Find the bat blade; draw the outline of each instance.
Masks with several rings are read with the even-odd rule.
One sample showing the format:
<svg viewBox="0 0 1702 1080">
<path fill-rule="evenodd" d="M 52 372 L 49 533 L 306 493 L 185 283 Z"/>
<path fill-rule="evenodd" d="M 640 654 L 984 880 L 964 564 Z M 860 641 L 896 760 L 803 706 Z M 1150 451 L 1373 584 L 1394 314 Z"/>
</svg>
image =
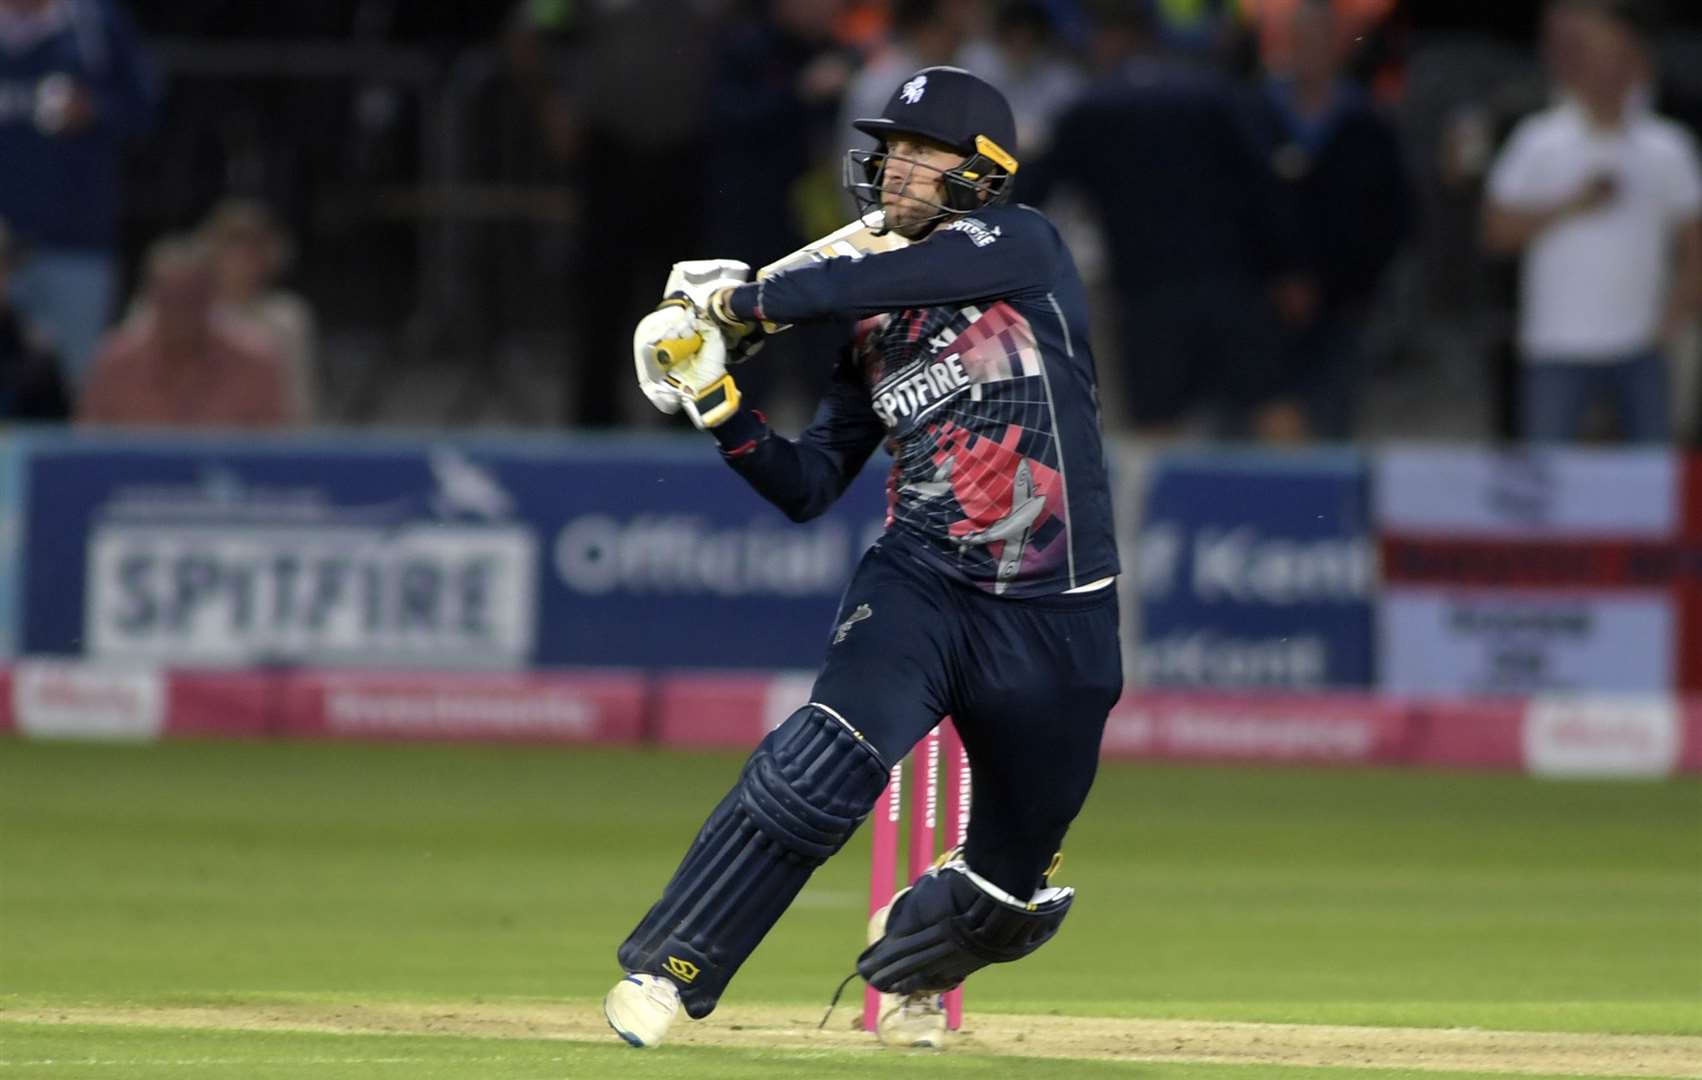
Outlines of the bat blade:
<svg viewBox="0 0 1702 1080">
<path fill-rule="evenodd" d="M 850 223 L 759 269 L 756 275 L 758 279 L 822 262 L 832 258 L 861 258 L 867 255 L 896 250 L 907 246 L 909 241 L 895 232 L 882 232 L 884 213 L 875 209 L 859 220 Z M 764 329 L 771 334 L 790 328 L 788 324 L 779 324 L 764 321 Z"/>
</svg>

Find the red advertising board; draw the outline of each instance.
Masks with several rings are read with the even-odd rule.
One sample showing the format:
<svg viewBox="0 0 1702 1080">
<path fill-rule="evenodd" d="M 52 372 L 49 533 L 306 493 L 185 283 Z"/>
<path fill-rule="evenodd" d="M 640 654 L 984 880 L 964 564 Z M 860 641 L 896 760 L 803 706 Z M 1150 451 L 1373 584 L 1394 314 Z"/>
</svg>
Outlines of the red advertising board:
<svg viewBox="0 0 1702 1080">
<path fill-rule="evenodd" d="M 214 736 L 219 737 L 261 737 L 268 733 L 274 719 L 282 676 L 273 672 L 173 671 L 168 674 L 163 734 L 174 737 Z"/>
<path fill-rule="evenodd" d="M 808 679 L 797 673 L 738 675 L 700 672 L 657 676 L 606 670 L 537 673 L 316 671 L 282 672 L 166 671 L 145 667 L 30 660 L 0 671 L 0 730 L 30 737 L 138 740 L 192 737 L 277 737 L 466 742 L 651 743 L 670 747 L 748 750 L 808 695 Z M 1353 692 L 1298 694 L 1131 692 L 1111 711 L 1104 738 L 1104 757 L 1162 761 L 1489 769 L 1551 777 L 1648 778 L 1702 772 L 1702 696 L 1557 694 L 1494 698 L 1415 698 Z"/>
<path fill-rule="evenodd" d="M 754 747 L 763 736 L 765 709 L 773 679 L 767 676 L 743 674 L 693 673 L 661 677 L 656 692 L 656 739 L 664 745 L 694 747 Z"/>
<path fill-rule="evenodd" d="M 1679 565 L 1675 586 L 1679 612 L 1677 637 L 1679 686 L 1688 691 L 1702 691 L 1702 454 L 1686 455 L 1683 474 L 1683 497 L 1682 536 L 1676 554 Z"/>
<path fill-rule="evenodd" d="M 1518 770 L 1523 764 L 1521 738 L 1524 714 L 1524 701 L 1510 698 L 1502 700 L 1441 700 L 1412 702 L 1409 714 L 1412 735 L 1410 763 L 1422 767 Z"/>
<path fill-rule="evenodd" d="M 1682 728 L 1682 738 L 1678 766 L 1680 773 L 1702 773 L 1702 699 L 1689 699 L 1684 704 L 1681 716 Z"/>
<path fill-rule="evenodd" d="M 1206 760 L 1336 764 L 1373 764 L 1400 760 L 1407 735 L 1406 711 L 1399 703 L 1360 693 L 1295 695 L 1279 694 L 1244 695 L 1175 693 L 1128 695 L 1114 708 L 1108 721 L 1104 745 L 1104 755 L 1177 760 Z"/>
<path fill-rule="evenodd" d="M 647 686 L 638 673 L 441 673 L 303 672 L 286 676 L 277 730 L 286 736 L 405 740 L 633 743 L 641 739 Z"/>
</svg>

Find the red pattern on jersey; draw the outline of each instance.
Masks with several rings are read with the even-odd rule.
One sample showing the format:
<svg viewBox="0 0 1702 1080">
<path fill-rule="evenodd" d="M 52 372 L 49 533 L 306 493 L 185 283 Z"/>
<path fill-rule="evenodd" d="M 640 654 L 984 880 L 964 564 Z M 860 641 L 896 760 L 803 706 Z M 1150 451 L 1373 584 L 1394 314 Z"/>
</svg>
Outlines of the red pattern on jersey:
<svg viewBox="0 0 1702 1080">
<path fill-rule="evenodd" d="M 985 310 L 963 330 L 941 356 L 956 355 L 973 382 L 985 383 L 1040 374 L 1040 361 L 1038 347 L 1031 325 L 1008 302 L 1000 301 Z"/>
<path fill-rule="evenodd" d="M 897 317 L 908 320 L 905 327 L 905 344 L 914 345 L 920 340 L 929 323 L 931 314 L 940 309 L 907 309 Z"/>
<path fill-rule="evenodd" d="M 895 455 L 893 465 L 888 471 L 885 488 L 886 500 L 886 511 L 882 527 L 891 527 L 895 520 L 899 497 L 899 489 L 901 485 L 903 469 L 900 459 Z"/>
<path fill-rule="evenodd" d="M 885 366 L 884 357 L 880 349 L 871 347 L 869 340 L 871 336 L 884 329 L 891 321 L 891 315 L 882 314 L 862 319 L 855 324 L 853 331 L 853 348 L 863 356 L 863 365 L 866 379 L 872 387 L 882 376 Z"/>
<path fill-rule="evenodd" d="M 933 461 L 938 468 L 951 461 L 950 484 L 964 517 L 949 524 L 948 535 L 958 538 L 987 529 L 1012 513 L 1013 481 L 1023 458 L 1018 448 L 1023 434 L 1021 427 L 1009 424 L 998 442 L 948 422 L 929 429 L 937 441 Z M 1037 528 L 1053 517 L 1061 503 L 1062 483 L 1058 472 L 1033 459 L 1029 459 L 1035 494 L 1045 499 L 1046 509 L 1033 525 Z"/>
</svg>

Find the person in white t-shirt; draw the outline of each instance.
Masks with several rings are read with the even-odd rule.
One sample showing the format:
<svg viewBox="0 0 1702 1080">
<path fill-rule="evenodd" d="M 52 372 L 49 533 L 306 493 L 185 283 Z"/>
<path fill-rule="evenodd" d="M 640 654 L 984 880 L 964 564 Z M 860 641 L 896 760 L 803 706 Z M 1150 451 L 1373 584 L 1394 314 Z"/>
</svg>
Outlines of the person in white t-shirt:
<svg viewBox="0 0 1702 1080">
<path fill-rule="evenodd" d="M 1680 126 L 1653 113 L 1645 104 L 1649 62 L 1643 30 L 1621 5 L 1603 4 L 1583 11 L 1575 68 L 1558 104 L 1522 121 L 1495 162 L 1489 180 L 1484 223 L 1484 245 L 1495 254 L 1522 255 L 1518 338 L 1523 360 L 1521 427 L 1526 439 L 1557 442 L 1579 438 L 1593 407 L 1606 400 L 1616 407 L 1621 434 L 1631 442 L 1665 442 L 1671 433 L 1664 346 L 1702 310 L 1702 171 L 1694 141 Z"/>
</svg>

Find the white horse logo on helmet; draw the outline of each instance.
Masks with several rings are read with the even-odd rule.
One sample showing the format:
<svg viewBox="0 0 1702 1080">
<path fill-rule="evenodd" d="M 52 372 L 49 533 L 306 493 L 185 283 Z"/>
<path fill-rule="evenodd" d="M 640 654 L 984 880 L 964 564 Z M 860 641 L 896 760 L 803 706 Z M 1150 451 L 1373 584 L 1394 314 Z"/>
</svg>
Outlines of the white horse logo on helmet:
<svg viewBox="0 0 1702 1080">
<path fill-rule="evenodd" d="M 926 75 L 918 75 L 904 84 L 901 88 L 900 93 L 902 100 L 907 104 L 917 104 L 924 95 L 927 79 Z"/>
</svg>

